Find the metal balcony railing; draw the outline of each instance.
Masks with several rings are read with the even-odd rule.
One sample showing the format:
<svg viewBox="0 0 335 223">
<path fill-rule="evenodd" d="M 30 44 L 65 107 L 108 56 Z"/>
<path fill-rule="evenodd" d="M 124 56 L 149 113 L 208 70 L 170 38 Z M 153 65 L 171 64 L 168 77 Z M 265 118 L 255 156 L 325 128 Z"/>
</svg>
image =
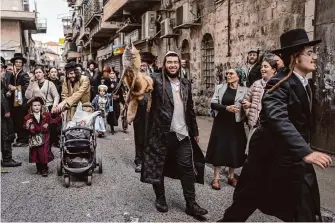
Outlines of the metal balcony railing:
<svg viewBox="0 0 335 223">
<path fill-rule="evenodd" d="M 91 18 L 95 15 L 98 14 L 102 14 L 103 10 L 103 0 L 89 0 L 85 6 L 84 7 L 84 17 L 85 23 L 86 23 L 90 22 Z"/>
</svg>

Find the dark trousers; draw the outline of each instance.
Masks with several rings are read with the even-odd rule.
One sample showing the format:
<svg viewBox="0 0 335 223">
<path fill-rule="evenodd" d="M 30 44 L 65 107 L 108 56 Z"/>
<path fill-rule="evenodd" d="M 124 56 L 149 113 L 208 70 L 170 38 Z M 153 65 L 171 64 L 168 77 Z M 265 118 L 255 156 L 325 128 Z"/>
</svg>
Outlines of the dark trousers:
<svg viewBox="0 0 335 223">
<path fill-rule="evenodd" d="M 26 106 L 16 106 L 18 107 L 13 107 L 12 116 L 13 116 L 12 118 L 14 125 L 15 132 L 17 135 L 16 143 L 28 143 L 28 137 L 29 139 L 28 132 L 25 128 L 24 130 L 24 118 L 27 114 L 28 112 Z"/>
<path fill-rule="evenodd" d="M 57 143 L 58 144 L 60 139 L 61 125 L 62 124 L 51 124 L 49 128 L 50 130 L 50 143 L 51 147 L 54 143 Z M 55 117 L 59 114 L 51 114 L 52 116 L 52 118 L 57 118 Z M 49 106 L 48 108 L 50 113 L 53 106 Z"/>
<path fill-rule="evenodd" d="M 2 138 L 4 137 L 1 137 L 1 148 L 2 158 L 3 162 L 9 162 L 12 158 L 12 141 L 9 141 Z"/>
<path fill-rule="evenodd" d="M 193 163 L 193 155 L 191 143 L 189 137 L 187 137 L 181 141 L 179 141 L 175 133 L 170 133 L 168 137 L 168 149 L 169 157 L 174 157 L 176 161 L 178 167 L 180 180 L 182 185 L 184 195 L 186 202 L 195 202 L 195 175 Z M 154 184 L 153 187 L 155 191 L 156 197 L 161 196 L 165 194 L 164 185 L 164 177 L 163 177 L 160 184 Z"/>
<path fill-rule="evenodd" d="M 140 101 L 135 118 L 133 124 L 134 129 L 135 147 L 135 164 L 138 165 L 142 163 L 143 156 L 143 152 L 145 148 L 146 144 L 147 133 L 148 117 L 148 112 L 146 111 L 147 107 L 147 101 L 142 100 L 144 101 Z"/>
</svg>

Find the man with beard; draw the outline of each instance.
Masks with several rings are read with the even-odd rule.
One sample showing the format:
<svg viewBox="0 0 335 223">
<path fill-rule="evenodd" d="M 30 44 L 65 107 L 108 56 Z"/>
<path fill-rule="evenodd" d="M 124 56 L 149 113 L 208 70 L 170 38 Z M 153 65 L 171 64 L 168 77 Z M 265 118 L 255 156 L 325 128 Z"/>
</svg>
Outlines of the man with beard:
<svg viewBox="0 0 335 223">
<path fill-rule="evenodd" d="M 98 85 L 101 83 L 98 83 L 99 73 L 98 67 L 96 63 L 94 61 L 90 61 L 88 64 L 88 69 L 85 74 L 88 78 L 89 76 L 91 87 L 91 102 L 94 99 L 98 91 Z"/>
<path fill-rule="evenodd" d="M 16 167 L 21 165 L 21 162 L 16 162 L 16 161 L 12 159 L 12 142 L 13 142 L 15 138 L 15 134 L 13 124 L 11 117 L 10 108 L 8 101 L 5 96 L 7 92 L 6 83 L 5 84 L 6 78 L 6 73 L 7 73 L 5 64 L 5 60 L 2 56 L 1 59 L 1 149 L 2 157 L 1 166 L 6 167 Z"/>
<path fill-rule="evenodd" d="M 191 81 L 192 83 L 192 79 L 191 77 L 189 68 L 187 66 L 187 61 L 185 60 L 181 60 L 181 73 L 182 77 L 187 79 Z"/>
<path fill-rule="evenodd" d="M 180 78 L 180 66 L 181 62 L 177 53 L 170 51 L 165 55 L 162 72 L 153 74 L 154 88 L 152 95 L 152 103 L 148 128 L 148 140 L 146 148 L 144 152 L 141 175 L 141 181 L 152 184 L 156 195 L 155 207 L 160 212 L 167 212 L 168 208 L 165 197 L 164 176 L 181 180 L 184 197 L 186 201 L 186 213 L 193 216 L 199 217 L 207 214 L 209 212 L 202 208 L 196 203 L 195 196 L 195 182 L 204 184 L 204 172 L 205 162 L 203 154 L 197 143 L 199 139 L 198 129 L 193 104 L 190 81 L 184 78 Z"/>
<path fill-rule="evenodd" d="M 136 115 L 133 124 L 134 129 L 135 149 L 135 172 L 141 172 L 143 156 L 143 152 L 145 148 L 146 143 L 147 133 L 148 115 L 147 108 L 149 93 L 145 93 L 144 96 L 143 100 L 139 101 L 139 102 Z M 148 68 L 148 63 L 151 59 L 146 52 L 142 52 L 144 53 L 141 53 L 141 61 L 140 72 L 149 75 Z"/>
<path fill-rule="evenodd" d="M 23 66 L 26 62 L 26 60 L 21 53 L 15 53 L 11 61 L 14 65 L 14 71 L 13 75 L 8 73 L 6 82 L 8 83 L 8 88 L 10 91 L 6 95 L 9 99 L 9 105 L 11 109 L 12 119 L 14 123 L 14 128 L 17 135 L 16 143 L 12 146 L 19 147 L 23 147 L 28 145 L 28 135 L 27 131 L 23 128 L 24 122 L 24 118 L 28 112 L 27 103 L 25 96 L 25 92 L 28 87 L 29 83 L 29 77 L 28 73 L 24 72 Z"/>
<path fill-rule="evenodd" d="M 331 158 L 323 153 L 313 151 L 310 146 L 310 133 L 312 126 L 312 115 L 311 111 L 312 93 L 306 77 L 307 74 L 316 70 L 316 61 L 317 57 L 312 48 L 322 40 L 309 41 L 306 31 L 302 29 L 295 29 L 286 32 L 280 36 L 281 48 L 273 53 L 280 53 L 287 69 L 283 69 L 266 84 L 263 100 L 263 108 L 260 115 L 260 126 L 255 132 L 250 140 L 248 159 L 244 166 L 234 193 L 234 202 L 226 211 L 221 221 L 232 222 L 246 221 L 257 208 L 266 214 L 275 216 L 286 222 L 315 222 L 318 215 L 321 219 L 320 206 L 320 197 L 316 175 L 313 164 L 323 169 L 328 167 L 332 162 Z"/>
<path fill-rule="evenodd" d="M 88 77 L 80 74 L 77 69 L 77 64 L 72 61 L 65 66 L 66 74 L 66 78 L 63 83 L 62 88 L 62 102 L 58 104 L 56 108 L 56 112 L 60 112 L 67 108 L 69 109 L 67 113 L 67 121 L 70 121 L 75 113 L 78 103 L 81 102 L 83 107 L 83 111 L 91 112 L 92 110 L 90 99 L 90 81 Z"/>
<path fill-rule="evenodd" d="M 260 69 L 261 69 L 261 61 L 259 64 L 259 50 L 255 50 L 253 49 L 248 52 L 248 54 L 247 61 L 250 67 L 248 69 L 247 76 L 246 85 L 248 88 L 257 80 L 261 79 L 262 77 Z"/>
</svg>

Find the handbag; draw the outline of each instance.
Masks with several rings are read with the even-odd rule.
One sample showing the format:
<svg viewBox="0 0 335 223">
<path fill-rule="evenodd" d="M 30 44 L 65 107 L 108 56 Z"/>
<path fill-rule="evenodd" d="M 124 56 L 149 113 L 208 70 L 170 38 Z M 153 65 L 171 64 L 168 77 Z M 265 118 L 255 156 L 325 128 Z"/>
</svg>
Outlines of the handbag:
<svg viewBox="0 0 335 223">
<path fill-rule="evenodd" d="M 43 135 L 42 133 L 37 133 L 39 134 L 31 135 L 29 138 L 29 139 L 28 143 L 30 148 L 34 147 L 38 147 L 43 145 L 44 144 Z"/>
</svg>

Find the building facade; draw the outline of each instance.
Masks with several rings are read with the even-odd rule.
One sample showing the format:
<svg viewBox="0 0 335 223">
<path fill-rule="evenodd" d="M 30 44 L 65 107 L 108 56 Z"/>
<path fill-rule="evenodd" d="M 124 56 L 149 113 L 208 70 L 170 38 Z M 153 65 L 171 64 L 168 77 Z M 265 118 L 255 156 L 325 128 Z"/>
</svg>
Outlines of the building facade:
<svg viewBox="0 0 335 223">
<path fill-rule="evenodd" d="M 13 57 L 14 53 L 22 53 L 26 57 L 28 61 L 27 66 L 31 66 L 35 63 L 36 57 L 34 49 L 34 42 L 31 37 L 31 34 L 40 33 L 46 33 L 46 21 L 41 19 L 37 17 L 37 11 L 30 9 L 29 0 L 1 0 L 1 13 L 0 11 L 1 19 L 1 54 L 7 62 Z"/>
<path fill-rule="evenodd" d="M 257 48 L 263 53 L 279 46 L 279 37 L 284 31 L 295 28 L 305 27 L 312 39 L 314 27 L 312 23 L 314 16 L 315 0 L 276 1 L 272 0 L 143 0 L 69 0 L 67 4 L 74 9 L 72 17 L 72 35 L 68 42 L 77 53 L 77 61 L 81 61 L 84 65 L 91 59 L 99 62 L 100 69 L 105 65 L 114 66 L 118 72 L 122 70 L 121 57 L 125 41 L 131 40 L 139 50 L 151 52 L 158 57 L 158 66 L 162 66 L 162 59 L 168 50 L 176 51 L 188 62 L 193 81 L 193 92 L 196 106 L 196 110 L 199 115 L 208 115 L 210 99 L 214 90 L 217 76 L 231 67 L 239 66 L 247 70 L 247 53 L 250 48 Z"/>
</svg>

